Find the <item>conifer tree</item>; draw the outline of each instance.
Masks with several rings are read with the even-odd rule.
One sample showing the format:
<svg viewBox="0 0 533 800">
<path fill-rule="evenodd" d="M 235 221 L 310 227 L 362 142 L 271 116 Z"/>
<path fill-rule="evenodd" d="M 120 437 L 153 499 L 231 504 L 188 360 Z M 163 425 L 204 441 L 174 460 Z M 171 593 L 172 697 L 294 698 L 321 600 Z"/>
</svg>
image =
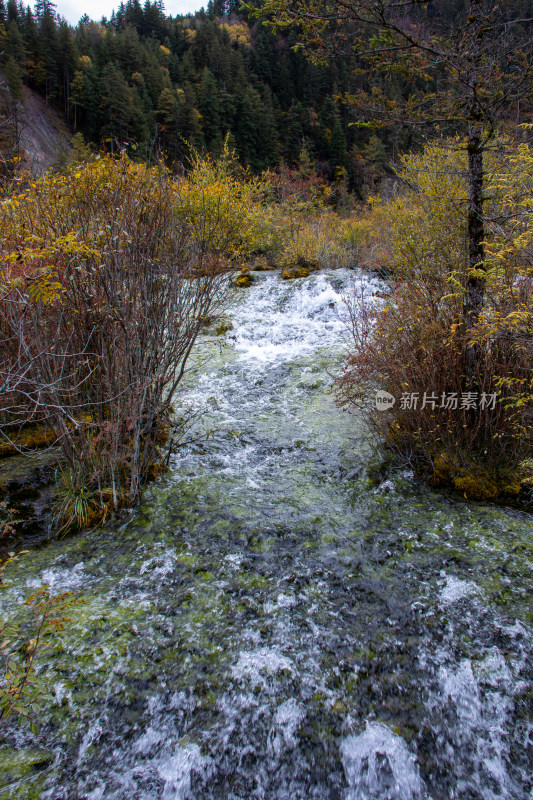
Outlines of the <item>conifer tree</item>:
<svg viewBox="0 0 533 800">
<path fill-rule="evenodd" d="M 302 103 L 298 101 L 292 103 L 287 115 L 285 142 L 285 153 L 290 164 L 295 165 L 298 161 L 300 151 L 302 147 L 304 136 L 305 112 Z"/>
<path fill-rule="evenodd" d="M 103 71 L 102 76 L 101 108 L 104 122 L 102 130 L 104 137 L 108 141 L 111 151 L 115 151 L 116 144 L 122 144 L 129 143 L 129 133 L 133 106 L 129 87 L 122 74 L 114 64 L 107 64 Z"/>
<path fill-rule="evenodd" d="M 38 22 L 40 49 L 40 57 L 43 63 L 44 67 L 45 95 L 47 102 L 52 98 L 57 97 L 59 88 L 58 83 L 58 67 L 57 63 L 58 41 L 58 33 L 55 16 L 55 5 L 49 0 L 38 0 L 35 6 L 35 15 Z"/>
<path fill-rule="evenodd" d="M 24 75 L 26 72 L 26 65 L 27 53 L 24 41 L 19 26 L 15 20 L 11 19 L 8 23 L 6 29 L 6 35 L 3 39 L 3 43 L 4 53 L 7 58 L 12 58 Z"/>
<path fill-rule="evenodd" d="M 217 83 L 212 73 L 206 65 L 203 71 L 201 81 L 198 90 L 198 109 L 201 115 L 201 121 L 202 129 L 206 146 L 209 150 L 215 153 L 219 153 L 222 148 L 222 142 L 220 118 L 220 100 Z"/>
<path fill-rule="evenodd" d="M 265 86 L 263 91 L 261 115 L 259 124 L 261 133 L 258 144 L 258 158 L 259 168 L 263 169 L 273 167 L 278 164 L 280 155 L 279 148 L 275 113 L 273 105 L 272 94 L 268 86 Z"/>
<path fill-rule="evenodd" d="M 67 23 L 63 21 L 59 24 L 58 37 L 58 46 L 57 59 L 61 83 L 61 93 L 63 100 L 64 113 L 67 120 L 70 120 L 70 104 L 71 84 L 76 68 L 78 61 L 78 56 L 74 46 L 74 42 L 71 30 Z"/>
<path fill-rule="evenodd" d="M 7 18 L 8 22 L 15 21 L 18 25 L 19 21 L 19 9 L 16 0 L 8 0 L 7 11 Z"/>
</svg>

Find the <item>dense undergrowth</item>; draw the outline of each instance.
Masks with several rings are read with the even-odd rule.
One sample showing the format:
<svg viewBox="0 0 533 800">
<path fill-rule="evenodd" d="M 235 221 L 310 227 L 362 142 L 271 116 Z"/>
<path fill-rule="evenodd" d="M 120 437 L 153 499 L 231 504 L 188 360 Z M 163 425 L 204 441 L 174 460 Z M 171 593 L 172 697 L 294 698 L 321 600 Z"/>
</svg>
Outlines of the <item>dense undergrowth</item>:
<svg viewBox="0 0 533 800">
<path fill-rule="evenodd" d="M 450 484 L 470 498 L 487 499 L 506 493 L 517 494 L 531 484 L 533 472 L 533 231 L 532 226 L 533 154 L 529 145 L 500 141 L 493 149 L 487 162 L 485 263 L 479 273 L 485 282 L 485 304 L 475 326 L 467 330 L 464 323 L 465 294 L 468 275 L 466 153 L 458 140 L 428 146 L 423 153 L 402 158 L 403 190 L 399 196 L 385 203 L 376 198 L 368 213 L 357 221 L 353 230 L 362 250 L 362 260 L 375 267 L 384 267 L 391 272 L 393 291 L 380 306 L 366 306 L 361 318 L 358 298 L 350 297 L 353 344 L 344 373 L 336 383 L 340 402 L 365 406 L 373 429 L 392 447 L 437 485 Z M 394 405 L 376 409 L 375 393 L 378 388 L 395 397 Z M 475 369 L 472 373 L 467 357 L 475 353 Z"/>
</svg>

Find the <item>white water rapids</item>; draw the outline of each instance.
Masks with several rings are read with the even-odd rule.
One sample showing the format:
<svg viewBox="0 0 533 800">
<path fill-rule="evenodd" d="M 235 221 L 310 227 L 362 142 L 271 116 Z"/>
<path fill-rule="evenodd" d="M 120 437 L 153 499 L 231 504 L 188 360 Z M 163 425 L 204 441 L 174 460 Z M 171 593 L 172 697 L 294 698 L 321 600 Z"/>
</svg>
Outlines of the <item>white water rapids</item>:
<svg viewBox="0 0 533 800">
<path fill-rule="evenodd" d="M 531 516 L 434 493 L 404 470 L 387 467 L 371 450 L 362 419 L 337 409 L 329 387 L 342 362 L 347 340 L 342 298 L 344 291 L 374 293 L 381 283 L 360 273 L 337 271 L 287 283 L 276 274 L 259 274 L 251 288 L 241 291 L 228 313 L 233 327 L 220 337 L 213 328 L 201 336 L 194 368 L 180 390 L 181 403 L 204 411 L 202 425 L 211 432 L 174 454 L 170 473 L 148 489 L 141 507 L 103 529 L 47 545 L 15 565 L 1 601 L 4 612 L 45 582 L 55 591 L 70 590 L 85 603 L 73 609 L 61 645 L 49 650 L 39 675 L 54 695 L 36 736 L 12 726 L 0 753 L 5 769 L 0 798 L 59 800 L 529 800 L 533 797 L 531 703 Z M 13 746 L 26 758 L 36 751 L 50 754 L 48 760 L 21 773 L 8 765 Z"/>
</svg>

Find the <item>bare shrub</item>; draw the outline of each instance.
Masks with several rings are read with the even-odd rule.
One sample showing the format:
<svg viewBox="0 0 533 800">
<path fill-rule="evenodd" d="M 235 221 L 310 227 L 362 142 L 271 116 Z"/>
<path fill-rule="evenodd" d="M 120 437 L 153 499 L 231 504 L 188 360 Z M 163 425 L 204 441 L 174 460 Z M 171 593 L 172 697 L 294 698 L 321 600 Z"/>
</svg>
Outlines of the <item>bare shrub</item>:
<svg viewBox="0 0 533 800">
<path fill-rule="evenodd" d="M 3 436 L 9 436 L 9 427 L 33 419 L 43 420 L 54 430 L 74 477 L 66 482 L 72 487 L 89 487 L 95 495 L 87 507 L 98 509 L 85 522 L 93 521 L 110 503 L 114 508 L 137 501 L 142 484 L 156 468 L 158 446 L 165 441 L 170 420 L 171 404 L 200 328 L 224 299 L 227 286 L 226 275 L 241 248 L 224 204 L 216 203 L 207 187 L 184 179 L 176 181 L 160 166 L 149 169 L 122 159 L 102 158 L 89 165 L 80 166 L 31 184 L 29 190 L 5 203 L 0 213 L 4 230 L 4 266 L 0 275 L 0 377 L 2 388 Z M 233 197 L 232 214 L 238 214 L 239 200 Z"/>
</svg>

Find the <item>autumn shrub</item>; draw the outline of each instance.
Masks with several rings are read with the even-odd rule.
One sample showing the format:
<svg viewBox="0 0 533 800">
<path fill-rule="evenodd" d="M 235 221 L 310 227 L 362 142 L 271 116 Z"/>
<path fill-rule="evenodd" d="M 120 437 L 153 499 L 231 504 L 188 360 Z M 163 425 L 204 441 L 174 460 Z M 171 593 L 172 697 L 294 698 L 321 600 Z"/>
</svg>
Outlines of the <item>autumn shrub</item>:
<svg viewBox="0 0 533 800">
<path fill-rule="evenodd" d="M 355 266 L 356 254 L 347 237 L 347 222 L 332 210 L 322 210 L 321 212 L 305 217 L 292 235 L 287 237 L 281 250 L 280 257 L 281 266 L 306 265 L 312 268 L 337 268 Z"/>
<path fill-rule="evenodd" d="M 10 439 L 12 427 L 36 418 L 49 424 L 62 449 L 71 474 L 62 480 L 66 522 L 79 507 L 81 524 L 105 518 L 106 509 L 136 502 L 143 482 L 157 471 L 158 454 L 168 435 L 172 402 L 199 330 L 226 299 L 228 271 L 254 247 L 255 223 L 251 216 L 252 189 L 232 180 L 223 164 L 197 161 L 189 177 L 176 179 L 161 165 L 149 168 L 122 158 L 101 157 L 88 164 L 74 166 L 61 175 L 49 174 L 1 206 L 0 217 L 3 230 L 3 266 L 0 273 L 0 371 L 2 376 L 3 436 Z"/>
<path fill-rule="evenodd" d="M 266 252 L 275 266 L 283 268 L 295 267 L 310 270 L 321 268 L 338 268 L 355 264 L 355 252 L 349 236 L 350 225 L 327 204 L 332 189 L 316 175 L 283 166 L 277 170 L 265 172 L 258 183 L 263 199 L 262 219 L 264 227 L 270 233 L 263 241 L 261 251 Z"/>
<path fill-rule="evenodd" d="M 345 242 L 353 253 L 358 267 L 387 273 L 391 266 L 393 234 L 390 225 L 390 218 L 397 213 L 401 214 L 405 213 L 405 203 L 403 199 L 398 198 L 385 202 L 381 197 L 369 197 L 363 211 L 359 211 L 353 214 L 346 220 L 343 235 Z"/>
<path fill-rule="evenodd" d="M 234 163 L 234 156 L 226 144 L 220 159 L 207 158 L 196 155 L 191 158 L 190 168 L 185 177 L 175 180 L 175 189 L 178 199 L 177 209 L 181 219 L 185 221 L 190 235 L 199 254 L 207 249 L 211 255 L 216 254 L 223 257 L 228 264 L 241 264 L 248 261 L 253 254 L 267 250 L 273 245 L 273 231 L 264 207 L 264 187 L 262 182 L 251 177 Z"/>
<path fill-rule="evenodd" d="M 528 146 L 501 143 L 488 164 L 486 223 L 485 303 L 476 325 L 467 331 L 463 321 L 463 305 L 468 274 L 467 225 L 467 196 L 464 158 L 458 142 L 448 142 L 404 158 L 402 175 L 408 187 L 403 196 L 370 211 L 389 223 L 382 241 L 375 239 L 376 252 L 389 254 L 385 264 L 392 273 L 392 291 L 386 299 L 368 304 L 353 296 L 349 300 L 353 344 L 343 373 L 336 383 L 340 403 L 364 405 L 374 430 L 417 467 L 427 467 L 434 483 L 450 482 L 470 497 L 494 497 L 502 491 L 519 491 L 533 447 L 533 314 L 532 220 L 529 198 L 533 187 L 533 155 Z M 381 411 L 375 407 L 375 390 L 383 389 L 396 399 L 393 406 Z M 474 347 L 476 356 L 474 374 L 466 365 L 466 353 Z"/>
</svg>

